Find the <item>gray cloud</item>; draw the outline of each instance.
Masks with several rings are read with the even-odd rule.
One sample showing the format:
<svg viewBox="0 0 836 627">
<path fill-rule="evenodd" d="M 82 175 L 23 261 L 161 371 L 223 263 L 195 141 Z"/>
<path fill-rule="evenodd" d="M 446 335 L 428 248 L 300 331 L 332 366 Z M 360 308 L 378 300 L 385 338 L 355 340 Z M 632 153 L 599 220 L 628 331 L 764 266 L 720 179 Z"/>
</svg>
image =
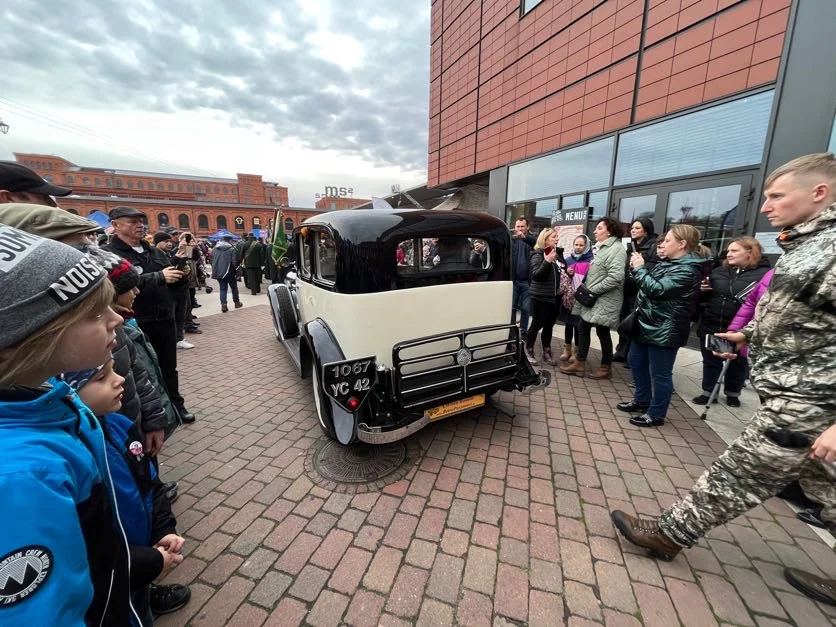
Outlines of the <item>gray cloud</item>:
<svg viewBox="0 0 836 627">
<path fill-rule="evenodd" d="M 233 3 L 220 0 L 101 0 L 71 4 L 62 0 L 5 0 L 0 17 L 5 96 L 29 104 L 62 102 L 68 106 L 170 112 L 211 109 L 228 113 L 233 124 L 247 129 L 258 123 L 270 126 L 278 139 L 292 138 L 312 149 L 328 149 L 360 157 L 376 165 L 395 166 L 407 171 L 423 170 L 426 165 L 427 108 L 429 65 L 429 10 L 422 3 L 365 0 L 331 1 L 332 31 L 355 38 L 364 52 L 360 65 L 347 68 L 320 57 L 306 38 L 315 34 L 320 26 L 299 7 L 306 0 L 278 0 L 256 3 Z M 281 14 L 281 23 L 270 20 L 274 10 Z M 238 43 L 241 32 L 250 42 Z"/>
</svg>

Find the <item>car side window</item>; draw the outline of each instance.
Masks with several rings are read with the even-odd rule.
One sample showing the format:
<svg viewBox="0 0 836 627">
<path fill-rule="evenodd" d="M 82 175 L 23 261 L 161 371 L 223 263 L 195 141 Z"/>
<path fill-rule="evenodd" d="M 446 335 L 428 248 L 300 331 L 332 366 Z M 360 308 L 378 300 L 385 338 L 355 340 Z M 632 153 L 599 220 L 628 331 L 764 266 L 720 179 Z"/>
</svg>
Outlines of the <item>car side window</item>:
<svg viewBox="0 0 836 627">
<path fill-rule="evenodd" d="M 297 244 L 299 252 L 300 262 L 299 270 L 302 276 L 309 279 L 311 275 L 310 262 L 310 247 L 308 237 L 300 233 L 297 237 Z"/>
<path fill-rule="evenodd" d="M 321 280 L 333 283 L 336 279 L 336 246 L 333 238 L 328 232 L 320 231 L 315 234 L 315 239 L 317 266 L 317 278 Z"/>
<path fill-rule="evenodd" d="M 491 268 L 490 246 L 484 239 L 459 236 L 446 236 L 409 240 L 399 243 L 396 249 L 396 261 L 399 274 L 416 272 L 451 271 L 471 272 Z"/>
</svg>

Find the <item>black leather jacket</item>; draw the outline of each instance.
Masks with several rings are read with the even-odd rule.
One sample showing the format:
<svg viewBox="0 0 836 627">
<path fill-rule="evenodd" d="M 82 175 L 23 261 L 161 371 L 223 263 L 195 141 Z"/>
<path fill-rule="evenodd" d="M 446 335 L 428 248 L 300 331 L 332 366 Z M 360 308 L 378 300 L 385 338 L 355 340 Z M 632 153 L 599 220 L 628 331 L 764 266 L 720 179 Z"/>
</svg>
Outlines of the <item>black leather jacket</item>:
<svg viewBox="0 0 836 627">
<path fill-rule="evenodd" d="M 144 252 L 139 253 L 118 237 L 114 237 L 112 243 L 102 248 L 130 261 L 140 274 L 140 281 L 139 286 L 140 291 L 134 303 L 134 310 L 136 319 L 138 323 L 174 320 L 175 297 L 166 282 L 162 272 L 163 268 L 172 266 L 171 260 L 167 254 L 144 241 L 140 241 Z"/>
<path fill-rule="evenodd" d="M 727 330 L 730 323 L 743 303 L 748 290 L 753 289 L 770 268 L 769 260 L 763 258 L 757 267 L 744 269 L 720 266 L 714 269 L 710 275 L 710 282 L 712 289 L 704 298 L 704 303 L 698 328 L 698 334 L 714 333 Z"/>
</svg>

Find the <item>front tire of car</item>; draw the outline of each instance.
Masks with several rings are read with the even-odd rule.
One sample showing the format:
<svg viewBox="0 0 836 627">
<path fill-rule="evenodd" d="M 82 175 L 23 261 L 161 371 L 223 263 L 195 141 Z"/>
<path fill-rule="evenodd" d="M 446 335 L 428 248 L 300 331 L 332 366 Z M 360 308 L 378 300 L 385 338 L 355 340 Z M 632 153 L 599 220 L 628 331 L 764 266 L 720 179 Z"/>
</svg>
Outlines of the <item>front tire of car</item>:
<svg viewBox="0 0 836 627">
<path fill-rule="evenodd" d="M 330 404 L 330 400 L 324 393 L 322 389 L 320 375 L 314 362 L 312 370 L 312 383 L 314 400 L 318 421 L 323 432 L 328 438 L 336 441 L 337 439 L 334 429 L 331 417 Z"/>
</svg>

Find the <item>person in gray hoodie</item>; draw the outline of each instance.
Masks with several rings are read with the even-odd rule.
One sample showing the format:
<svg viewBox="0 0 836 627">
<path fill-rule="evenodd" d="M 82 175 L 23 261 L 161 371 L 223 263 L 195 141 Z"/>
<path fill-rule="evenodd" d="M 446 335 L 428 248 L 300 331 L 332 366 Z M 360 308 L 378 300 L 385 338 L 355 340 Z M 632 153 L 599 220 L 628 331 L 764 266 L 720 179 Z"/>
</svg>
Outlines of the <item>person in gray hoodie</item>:
<svg viewBox="0 0 836 627">
<path fill-rule="evenodd" d="M 213 248 L 211 261 L 213 277 L 218 281 L 221 307 L 222 312 L 228 312 L 227 297 L 228 287 L 232 292 L 232 296 L 235 308 L 239 308 L 243 306 L 240 301 L 236 276 L 236 270 L 240 262 L 236 248 L 231 245 L 232 237 L 225 235 L 219 243 Z"/>
</svg>

